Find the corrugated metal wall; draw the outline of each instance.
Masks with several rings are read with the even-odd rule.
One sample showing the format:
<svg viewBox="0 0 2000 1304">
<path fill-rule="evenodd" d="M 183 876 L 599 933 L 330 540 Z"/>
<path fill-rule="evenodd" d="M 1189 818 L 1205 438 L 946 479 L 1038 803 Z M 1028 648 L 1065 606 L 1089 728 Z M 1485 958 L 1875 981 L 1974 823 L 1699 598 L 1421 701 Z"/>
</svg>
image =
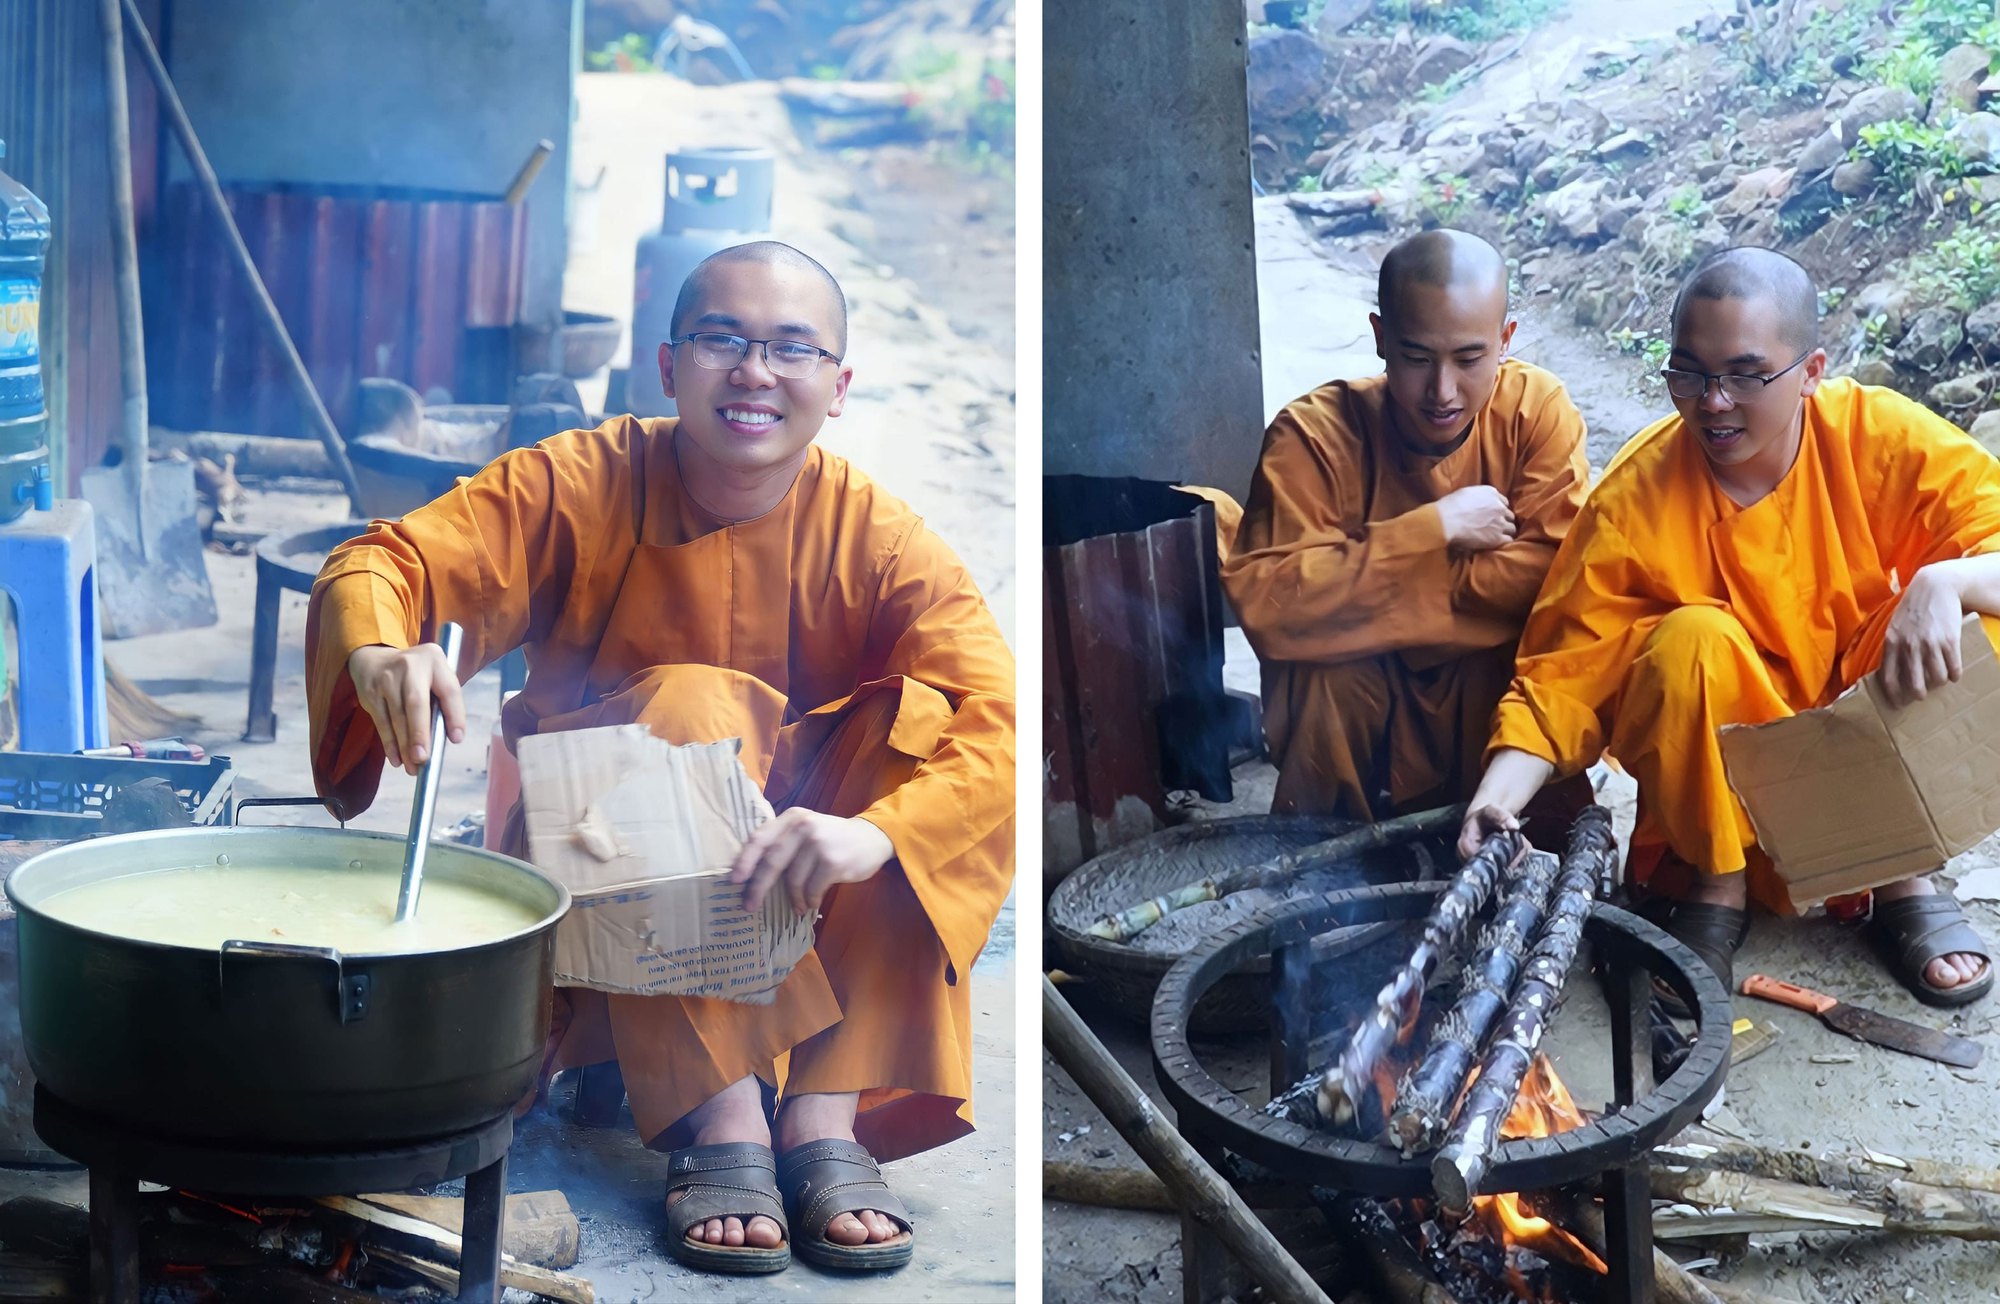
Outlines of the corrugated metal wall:
<svg viewBox="0 0 2000 1304">
<path fill-rule="evenodd" d="M 55 234 L 42 304 L 45 379 L 51 416 L 51 441 L 58 481 L 74 496 L 81 470 L 101 461 L 115 431 L 120 403 L 116 313 L 112 272 L 104 65 L 97 5 L 91 0 L 0 0 L 0 135 L 8 152 L 0 167 L 29 187 L 49 206 Z M 157 209 L 159 144 L 156 99 L 137 59 L 127 51 L 128 92 L 133 116 L 134 191 L 142 250 Z M 139 8 L 156 35 L 160 31 L 162 0 L 139 0 Z"/>
</svg>

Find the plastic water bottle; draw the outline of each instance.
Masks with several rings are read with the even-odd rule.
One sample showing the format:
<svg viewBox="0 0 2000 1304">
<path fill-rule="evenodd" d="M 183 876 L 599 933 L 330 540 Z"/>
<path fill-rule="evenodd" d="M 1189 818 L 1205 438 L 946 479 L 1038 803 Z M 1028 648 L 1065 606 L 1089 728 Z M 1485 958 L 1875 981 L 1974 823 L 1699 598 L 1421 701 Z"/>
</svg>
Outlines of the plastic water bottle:
<svg viewBox="0 0 2000 1304">
<path fill-rule="evenodd" d="M 47 510 L 53 503 L 48 466 L 47 419 L 41 370 L 40 317 L 43 277 L 51 230 L 47 207 L 24 186 L 0 170 L 0 524 L 16 519 L 32 505 Z M 4 161 L 5 145 L 0 141 L 0 161 Z"/>
</svg>

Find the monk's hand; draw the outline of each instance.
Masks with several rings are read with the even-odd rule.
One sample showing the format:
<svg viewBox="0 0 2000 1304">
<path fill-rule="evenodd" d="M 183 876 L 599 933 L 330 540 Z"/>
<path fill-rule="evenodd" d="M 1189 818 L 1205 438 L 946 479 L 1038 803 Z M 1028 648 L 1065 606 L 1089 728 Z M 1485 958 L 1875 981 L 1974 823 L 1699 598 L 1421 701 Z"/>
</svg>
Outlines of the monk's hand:
<svg viewBox="0 0 2000 1304">
<path fill-rule="evenodd" d="M 438 643 L 428 643 L 405 650 L 377 644 L 356 649 L 349 657 L 348 668 L 360 704 L 375 725 L 389 764 L 417 775 L 429 753 L 433 698 L 442 707 L 450 741 L 455 744 L 464 742 L 466 723 L 463 694 L 455 672 Z"/>
<path fill-rule="evenodd" d="M 746 911 L 756 912 L 772 892 L 785 892 L 797 914 L 810 915 L 816 912 L 827 893 L 837 885 L 868 880 L 896 855 L 892 841 L 877 826 L 862 818 L 843 818 L 795 807 L 760 826 L 745 843 L 732 867 L 730 881 L 744 886 L 743 903 Z"/>
<path fill-rule="evenodd" d="M 1485 551 L 1498 548 L 1515 539 L 1517 528 L 1515 518 L 1507 498 L 1491 485 L 1474 485 L 1454 491 L 1438 500 L 1436 505 L 1442 519 L 1447 546 L 1466 551 Z"/>
<path fill-rule="evenodd" d="M 1461 827 L 1457 848 L 1462 861 L 1469 860 L 1475 855 L 1489 838 L 1503 831 L 1519 831 L 1520 825 L 1517 816 L 1502 806 L 1487 804 L 1470 809 Z"/>
<path fill-rule="evenodd" d="M 1931 690 L 1962 677 L 1961 636 L 1964 607 L 1956 585 L 1947 577 L 1928 567 L 1916 571 L 1886 629 L 1880 672 L 1881 682 L 1890 704 L 1898 707 L 1923 698 Z"/>
</svg>

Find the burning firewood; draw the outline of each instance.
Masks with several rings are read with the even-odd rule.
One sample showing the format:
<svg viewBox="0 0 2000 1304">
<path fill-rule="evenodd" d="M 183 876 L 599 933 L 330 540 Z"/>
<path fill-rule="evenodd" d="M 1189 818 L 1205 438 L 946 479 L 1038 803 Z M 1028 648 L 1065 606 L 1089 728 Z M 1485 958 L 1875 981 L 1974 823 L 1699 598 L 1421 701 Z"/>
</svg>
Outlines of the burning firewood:
<svg viewBox="0 0 2000 1304">
<path fill-rule="evenodd" d="M 1411 1247 L 1385 1207 L 1376 1199 L 1315 1188 L 1310 1196 L 1341 1237 L 1372 1268 L 1381 1299 L 1388 1304 L 1456 1304 L 1455 1298 L 1434 1276 Z"/>
<path fill-rule="evenodd" d="M 1603 869 L 1603 861 L 1616 854 L 1610 815 L 1603 807 L 1590 806 L 1579 815 L 1573 829 L 1543 930 L 1529 959 L 1501 1027 L 1432 1166 L 1434 1189 L 1445 1207 L 1457 1213 L 1469 1209 L 1490 1164 L 1492 1153 L 1541 1039 L 1558 1006 Z"/>
<path fill-rule="evenodd" d="M 1465 815 L 1463 805 L 1414 814 L 1366 826 L 1262 863 L 1186 885 L 1144 902 L 1104 916 L 1090 928 L 1090 936 L 1125 943 L 1176 911 L 1251 889 L 1281 885 L 1301 875 L 1371 851 L 1458 828 Z"/>
<path fill-rule="evenodd" d="M 1481 933 L 1473 959 L 1466 965 L 1464 991 L 1435 1032 L 1422 1061 L 1407 1074 L 1397 1093 L 1389 1130 L 1406 1155 L 1434 1148 L 1443 1140 L 1469 1073 L 1509 1001 L 1541 923 L 1560 862 L 1551 856 L 1531 855 L 1496 914 Z"/>
</svg>

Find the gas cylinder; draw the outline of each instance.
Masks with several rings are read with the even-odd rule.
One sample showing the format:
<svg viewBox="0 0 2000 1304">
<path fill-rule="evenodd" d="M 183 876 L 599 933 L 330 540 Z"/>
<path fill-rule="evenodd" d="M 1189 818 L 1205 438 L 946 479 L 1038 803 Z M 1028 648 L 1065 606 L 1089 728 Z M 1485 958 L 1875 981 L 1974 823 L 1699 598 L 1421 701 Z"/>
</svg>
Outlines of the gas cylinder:
<svg viewBox="0 0 2000 1304">
<path fill-rule="evenodd" d="M 626 399 L 630 413 L 642 416 L 674 416 L 675 404 L 662 393 L 657 357 L 659 345 L 671 338 L 673 307 L 684 279 L 704 258 L 725 248 L 769 237 L 774 189 L 774 157 L 767 149 L 715 148 L 667 153 L 665 197 L 661 229 L 640 239 L 637 248 L 631 334 L 632 344 Z"/>
<path fill-rule="evenodd" d="M 52 503 L 53 488 L 49 480 L 46 412 L 40 362 L 40 313 L 42 282 L 51 229 L 47 207 L 24 186 L 0 170 L 0 524 L 16 519 L 33 504 L 46 510 Z M 5 145 L 0 141 L 0 161 L 4 161 Z"/>
</svg>

